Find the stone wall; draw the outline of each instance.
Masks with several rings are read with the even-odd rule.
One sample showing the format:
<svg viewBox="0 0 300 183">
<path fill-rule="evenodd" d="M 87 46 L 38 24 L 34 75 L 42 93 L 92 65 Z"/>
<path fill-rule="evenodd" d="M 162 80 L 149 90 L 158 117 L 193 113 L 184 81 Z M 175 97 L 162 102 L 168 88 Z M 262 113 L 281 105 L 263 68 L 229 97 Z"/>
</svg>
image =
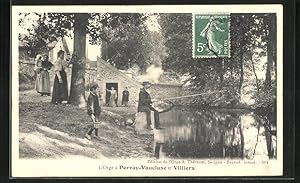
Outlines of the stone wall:
<svg viewBox="0 0 300 183">
<path fill-rule="evenodd" d="M 136 104 L 138 100 L 138 94 L 141 87 L 141 84 L 133 79 L 122 73 L 112 66 L 102 60 L 98 58 L 97 65 L 97 81 L 100 88 L 100 91 L 102 99 L 102 105 L 106 104 L 105 103 L 106 95 L 106 83 L 117 83 L 118 85 L 118 100 L 117 104 L 121 106 L 122 94 L 122 93 L 125 87 L 128 87 L 128 90 L 130 94 L 129 99 L 129 105 L 136 105 Z"/>
<path fill-rule="evenodd" d="M 103 61 L 97 61 L 97 69 L 95 68 L 87 70 L 86 71 L 85 81 L 86 85 L 86 92 L 87 90 L 86 96 L 87 98 L 89 87 L 89 83 L 93 82 L 97 82 L 99 86 L 102 100 L 101 101 L 101 105 L 105 105 L 106 93 L 106 83 L 118 83 L 118 105 L 121 105 L 122 95 L 122 91 L 127 86 L 130 93 L 130 98 L 129 105 L 137 107 L 138 98 L 140 89 L 142 87 L 141 83 L 140 83 L 126 75 L 107 63 L 103 63 Z M 169 84 L 152 84 L 150 91 L 151 97 L 154 99 L 158 99 L 179 96 L 183 94 L 183 90 L 181 85 Z M 35 74 L 33 70 L 34 63 L 30 64 L 24 64 L 20 63 L 19 65 L 20 73 L 24 73 L 24 75 L 30 76 L 32 82 L 35 80 Z M 66 68 L 67 76 L 69 91 L 70 93 L 71 73 L 72 68 Z M 50 77 L 50 84 L 52 89 L 55 74 L 53 68 L 49 71 Z M 22 77 L 20 77 L 20 82 L 25 82 L 26 80 Z"/>
<path fill-rule="evenodd" d="M 141 87 L 142 87 L 141 83 L 140 83 L 133 79 L 129 77 L 125 74 L 121 72 L 114 67 L 104 61 L 100 58 L 98 58 L 97 63 L 97 80 L 98 84 L 100 87 L 100 91 L 103 101 L 104 102 L 105 102 L 106 94 L 106 83 L 118 83 L 118 105 L 121 105 L 122 92 L 125 86 L 126 87 L 127 86 L 130 94 L 130 98 L 129 105 L 133 105 L 137 106 L 139 92 Z M 164 83 L 166 84 L 159 83 L 161 84 L 152 84 L 152 85 L 150 89 L 151 97 L 155 99 L 174 97 L 179 96 L 183 94 L 183 90 L 181 85 L 177 84 L 172 84 Z"/>
</svg>

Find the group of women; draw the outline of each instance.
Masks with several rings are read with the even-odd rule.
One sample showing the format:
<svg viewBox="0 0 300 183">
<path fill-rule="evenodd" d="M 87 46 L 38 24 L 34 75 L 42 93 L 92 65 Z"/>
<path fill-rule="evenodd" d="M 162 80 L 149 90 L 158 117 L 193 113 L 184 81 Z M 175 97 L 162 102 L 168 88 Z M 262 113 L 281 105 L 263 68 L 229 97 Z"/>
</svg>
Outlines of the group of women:
<svg viewBox="0 0 300 183">
<path fill-rule="evenodd" d="M 63 102 L 68 100 L 68 90 L 67 75 L 65 71 L 65 67 L 66 68 L 68 64 L 64 59 L 65 53 L 63 50 L 59 50 L 57 54 L 57 60 L 56 60 L 53 65 L 49 60 L 49 59 L 48 55 L 43 55 L 43 56 L 39 54 L 36 56 L 35 67 L 34 69 L 37 75 L 36 80 L 35 88 L 37 92 L 41 94 L 41 96 L 50 96 L 51 91 L 50 82 L 49 70 L 53 67 L 54 67 L 55 75 L 52 93 L 52 100 L 51 102 L 55 104 L 59 104 Z"/>
<path fill-rule="evenodd" d="M 50 82 L 49 71 L 53 66 L 54 68 L 55 75 L 52 93 L 52 101 L 50 101 L 54 104 L 60 104 L 65 101 L 68 101 L 68 90 L 67 75 L 65 70 L 69 63 L 69 62 L 65 61 L 64 56 L 65 58 L 65 53 L 63 50 L 59 50 L 57 54 L 57 60 L 56 60 L 53 65 L 49 60 L 49 59 L 48 55 L 40 55 L 40 54 L 36 56 L 35 71 L 37 75 L 35 88 L 37 92 L 41 94 L 41 96 L 50 96 L 51 91 Z M 113 107 L 117 106 L 116 105 L 117 95 L 117 91 L 112 87 L 111 86 L 111 90 L 106 89 L 110 94 L 108 106 Z M 122 104 L 125 100 L 125 104 L 127 107 L 128 100 L 128 95 L 127 98 L 123 100 L 122 98 Z"/>
</svg>

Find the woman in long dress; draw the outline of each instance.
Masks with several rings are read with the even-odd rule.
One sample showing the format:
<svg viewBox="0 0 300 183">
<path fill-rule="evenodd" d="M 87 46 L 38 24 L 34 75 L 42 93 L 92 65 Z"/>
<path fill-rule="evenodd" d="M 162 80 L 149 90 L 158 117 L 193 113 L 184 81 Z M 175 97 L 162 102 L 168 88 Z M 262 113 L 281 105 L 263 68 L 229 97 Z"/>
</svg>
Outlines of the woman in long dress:
<svg viewBox="0 0 300 183">
<path fill-rule="evenodd" d="M 37 68 L 39 68 L 39 71 L 38 76 L 36 82 L 36 88 L 37 92 L 41 94 L 41 96 L 45 95 L 50 96 L 50 79 L 48 70 L 50 70 L 53 65 L 48 59 L 48 55 L 44 55 L 43 58 L 43 59 L 40 63 L 40 60 L 37 65 Z"/>
<path fill-rule="evenodd" d="M 35 59 L 35 65 L 34 70 L 36 73 L 35 89 L 39 94 L 41 89 L 42 76 L 41 71 L 42 73 L 42 55 L 38 54 Z"/>
<path fill-rule="evenodd" d="M 65 71 L 65 67 L 67 66 L 66 60 L 65 62 L 64 57 L 65 52 L 61 50 L 60 49 L 57 54 L 58 59 L 55 61 L 54 66 L 55 75 L 53 87 L 52 98 L 52 103 L 55 104 L 59 104 L 63 102 L 61 101 L 68 101 L 68 90 L 67 75 Z"/>
<path fill-rule="evenodd" d="M 108 92 L 110 92 L 109 105 L 111 107 L 115 107 L 116 106 L 117 92 L 114 88 L 115 87 L 111 87 L 111 90 L 109 90 L 107 89 Z"/>
<path fill-rule="evenodd" d="M 212 52 L 217 55 L 222 53 L 222 51 L 223 45 L 217 42 L 215 37 L 216 31 L 225 32 L 225 30 L 223 30 L 217 26 L 220 24 L 220 21 L 215 19 L 214 17 L 211 17 L 205 28 L 201 31 L 200 35 L 206 39 L 208 44 L 208 48 L 210 52 Z"/>
</svg>

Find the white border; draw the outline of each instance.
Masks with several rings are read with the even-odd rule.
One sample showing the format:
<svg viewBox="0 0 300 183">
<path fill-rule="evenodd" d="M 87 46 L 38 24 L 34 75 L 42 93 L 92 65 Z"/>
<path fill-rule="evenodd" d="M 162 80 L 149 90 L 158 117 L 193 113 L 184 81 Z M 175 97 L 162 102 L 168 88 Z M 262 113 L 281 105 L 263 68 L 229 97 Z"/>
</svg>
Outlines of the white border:
<svg viewBox="0 0 300 183">
<path fill-rule="evenodd" d="M 120 164 L 133 165 L 147 164 L 147 160 L 143 159 L 127 159 L 129 160 L 108 159 L 100 160 L 80 159 L 50 160 L 52 159 L 29 160 L 19 159 L 19 116 L 18 68 L 18 32 L 12 31 L 12 96 L 16 96 L 12 100 L 12 173 L 12 177 L 92 177 L 137 177 L 160 176 L 164 177 L 173 176 L 279 176 L 283 174 L 283 5 L 271 5 L 174 5 L 132 6 L 134 5 L 126 6 L 59 6 L 12 6 L 12 30 L 18 30 L 18 12 L 91 12 L 92 9 L 94 12 L 127 13 L 193 13 L 201 11 L 201 13 L 218 12 L 221 10 L 230 13 L 277 13 L 277 131 L 277 159 L 269 161 L 268 165 L 248 165 L 244 164 L 234 165 L 227 164 L 221 165 L 208 164 L 204 165 L 200 164 L 195 171 L 123 171 L 119 170 L 113 171 L 98 170 L 99 165 L 109 165 L 114 166 Z"/>
</svg>

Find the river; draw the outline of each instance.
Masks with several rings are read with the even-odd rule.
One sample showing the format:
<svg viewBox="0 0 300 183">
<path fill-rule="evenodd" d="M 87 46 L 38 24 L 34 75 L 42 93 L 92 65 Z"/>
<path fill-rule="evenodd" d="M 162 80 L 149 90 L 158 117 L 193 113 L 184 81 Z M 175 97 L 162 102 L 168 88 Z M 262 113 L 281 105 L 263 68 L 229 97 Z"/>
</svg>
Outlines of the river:
<svg viewBox="0 0 300 183">
<path fill-rule="evenodd" d="M 276 124 L 271 124 L 267 118 L 263 116 L 257 116 L 254 112 L 247 110 L 229 109 L 231 110 L 218 109 L 208 110 L 206 109 L 179 107 L 175 107 L 171 110 L 164 113 L 160 113 L 160 119 L 161 125 L 165 128 L 158 130 L 154 130 L 154 144 L 153 153 L 158 158 L 230 158 L 253 159 L 268 159 L 276 158 L 277 150 L 276 145 L 277 141 L 276 130 Z"/>
</svg>

